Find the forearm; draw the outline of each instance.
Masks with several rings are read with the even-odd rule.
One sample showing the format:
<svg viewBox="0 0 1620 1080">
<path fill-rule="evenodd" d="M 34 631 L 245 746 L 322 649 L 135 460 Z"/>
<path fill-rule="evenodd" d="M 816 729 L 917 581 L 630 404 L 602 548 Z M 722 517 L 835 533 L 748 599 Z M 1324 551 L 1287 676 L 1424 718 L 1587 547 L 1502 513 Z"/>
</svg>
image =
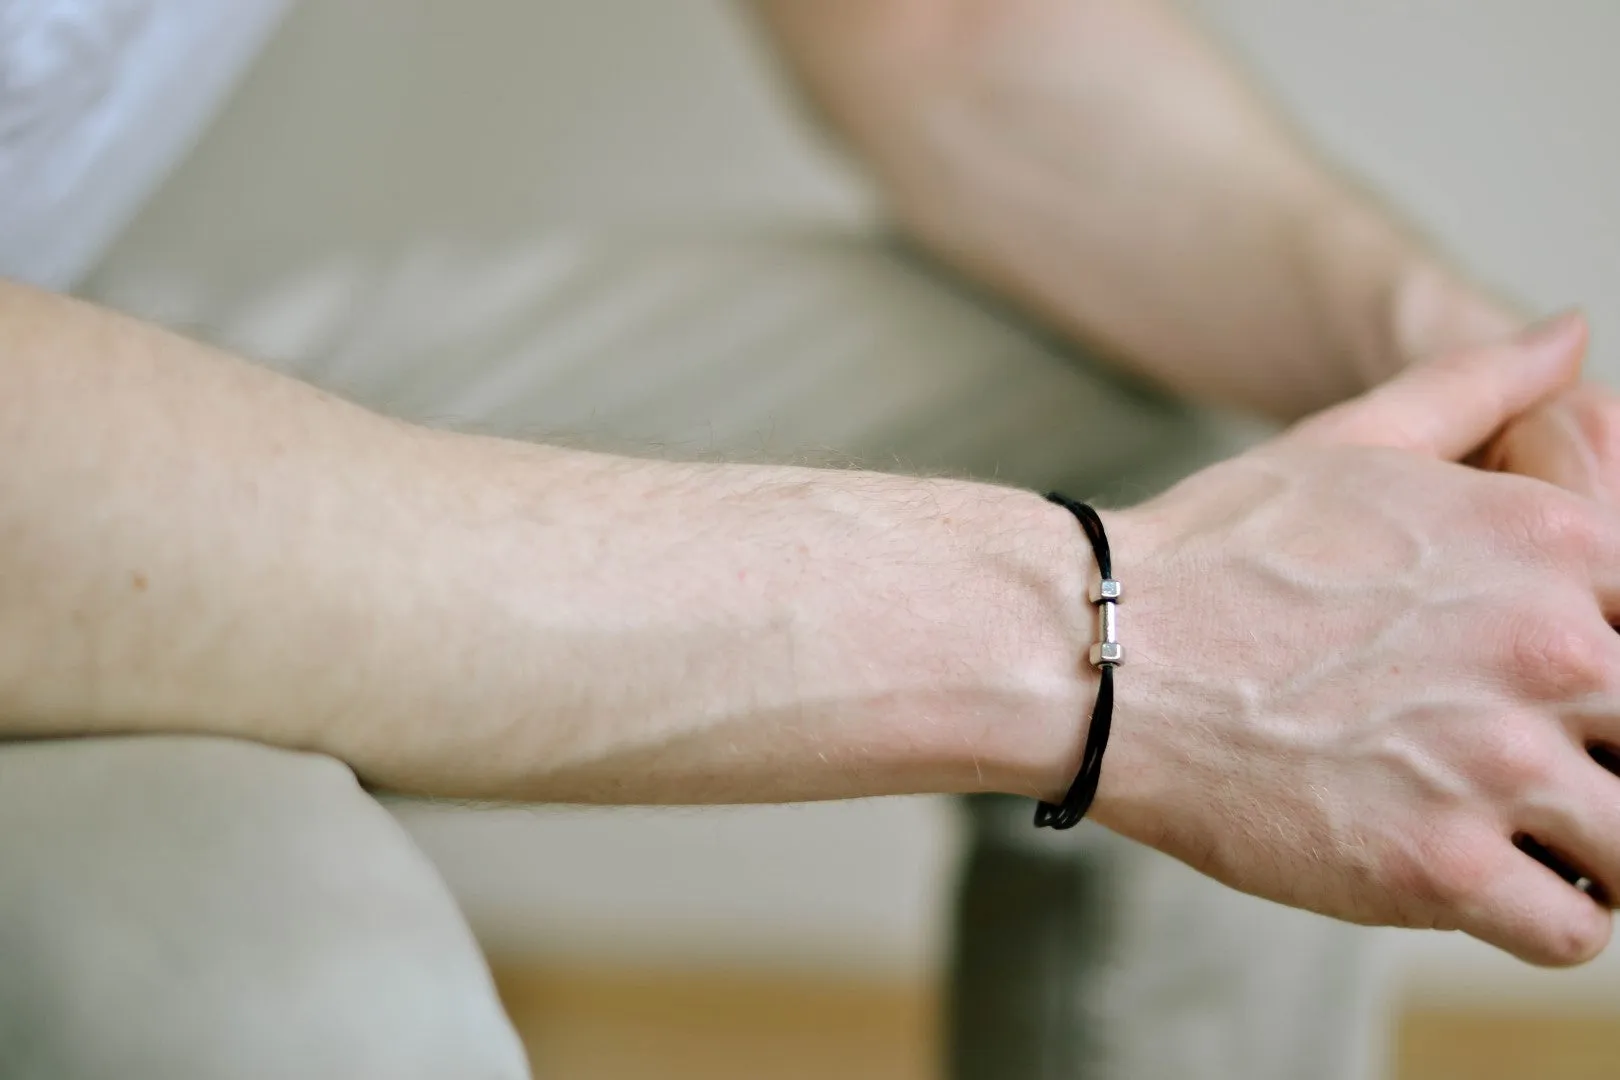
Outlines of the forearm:
<svg viewBox="0 0 1620 1080">
<path fill-rule="evenodd" d="M 920 240 L 960 267 L 1175 391 L 1293 418 L 1363 389 L 1420 355 L 1498 333 L 1512 320 L 1367 196 L 1323 166 L 1202 39 L 1170 9 L 1150 0 L 843 0 L 817 4 L 760 0 L 768 21 L 825 111 L 880 178 L 896 212 Z"/>
<path fill-rule="evenodd" d="M 1071 520 L 1028 493 L 966 483 L 796 469 L 645 462 L 411 428 L 156 329 L 55 297 L 0 285 L 0 733 L 14 736 L 176 730 L 220 733 L 335 753 L 376 784 L 435 794 L 583 801 L 768 801 L 917 791 L 1061 791 L 1083 738 L 1084 548 Z"/>
</svg>

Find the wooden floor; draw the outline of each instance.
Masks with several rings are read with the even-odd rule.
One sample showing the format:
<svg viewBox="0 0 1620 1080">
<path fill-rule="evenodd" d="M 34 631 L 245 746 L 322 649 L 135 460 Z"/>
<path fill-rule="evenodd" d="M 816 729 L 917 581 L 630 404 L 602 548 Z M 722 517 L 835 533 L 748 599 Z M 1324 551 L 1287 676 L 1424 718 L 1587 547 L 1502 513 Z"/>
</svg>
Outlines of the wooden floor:
<svg viewBox="0 0 1620 1080">
<path fill-rule="evenodd" d="M 1411 1010 L 1403 1018 L 1398 1039 L 1398 1080 L 1617 1080 L 1620 1076 L 1620 1001 L 1601 1003 L 1616 1011 L 1575 1015 L 1469 1010 Z"/>
<path fill-rule="evenodd" d="M 932 1080 L 938 1077 L 935 993 L 922 986 L 765 975 L 508 968 L 497 973 L 507 1007 L 529 1047 L 539 1080 Z M 1393 1080 L 1620 1080 L 1620 1001 L 1611 1012 L 1580 1016 L 1463 1010 L 1411 1010 L 1401 1020 Z"/>
<path fill-rule="evenodd" d="M 933 996 L 913 984 L 853 983 L 849 980 L 749 975 L 510 970 L 496 974 L 504 999 L 542 1080 L 762 1080 L 932 1080 L 936 1076 Z"/>
</svg>

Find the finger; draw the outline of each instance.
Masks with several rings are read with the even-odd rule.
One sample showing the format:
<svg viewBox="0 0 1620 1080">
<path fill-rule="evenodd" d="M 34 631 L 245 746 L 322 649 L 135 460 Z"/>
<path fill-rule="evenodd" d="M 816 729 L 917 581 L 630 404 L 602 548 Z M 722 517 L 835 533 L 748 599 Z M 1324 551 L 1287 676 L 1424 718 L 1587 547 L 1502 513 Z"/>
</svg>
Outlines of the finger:
<svg viewBox="0 0 1620 1080">
<path fill-rule="evenodd" d="M 1472 452 L 1512 419 L 1572 383 L 1578 377 L 1588 338 L 1587 321 L 1576 311 L 1537 324 L 1509 341 L 1452 352 L 1416 365 L 1360 397 L 1311 417 L 1296 427 L 1291 437 L 1322 443 L 1345 443 L 1398 448 L 1456 461 Z"/>
<path fill-rule="evenodd" d="M 1610 824 L 1615 843 L 1620 846 L 1620 698 L 1616 694 L 1600 692 L 1566 706 L 1561 710 L 1569 732 L 1571 744 L 1587 760 L 1581 763 L 1587 787 L 1581 797 L 1590 799 L 1607 792 L 1617 805 L 1612 811 L 1616 816 Z M 1620 904 L 1620 866 L 1603 880 L 1610 890 L 1610 899 Z M 1611 667 L 1616 677 L 1615 685 L 1620 686 L 1620 660 Z M 1600 838 L 1606 834 L 1595 832 Z"/>
<path fill-rule="evenodd" d="M 1514 556 L 1532 565 L 1540 565 L 1579 587 L 1580 591 L 1556 597 L 1560 625 L 1595 626 L 1593 605 L 1584 598 L 1595 598 L 1597 615 L 1605 625 L 1620 627 L 1620 508 L 1569 492 L 1532 478 L 1504 475 L 1477 478 L 1494 490 L 1489 503 L 1501 515 L 1493 519 L 1498 535 L 1507 541 Z"/>
<path fill-rule="evenodd" d="M 1602 466 L 1574 412 L 1555 404 L 1532 410 L 1529 415 L 1511 423 L 1477 462 L 1482 468 L 1535 478 L 1583 496 L 1609 502 L 1611 489 Z"/>
<path fill-rule="evenodd" d="M 1520 850 L 1537 859 L 1573 888 L 1577 888 L 1607 907 L 1620 897 L 1620 779 L 1590 757 L 1584 747 L 1572 741 L 1556 787 L 1534 794 L 1518 809 L 1516 843 Z"/>
<path fill-rule="evenodd" d="M 1513 841 L 1515 847 L 1538 863 L 1551 870 L 1563 881 L 1601 906 L 1613 909 L 1609 891 L 1598 874 L 1585 869 L 1583 863 L 1543 844 L 1528 831 L 1515 834 Z"/>
<path fill-rule="evenodd" d="M 1578 554 L 1577 566 L 1584 568 L 1603 623 L 1610 627 L 1620 626 L 1620 509 L 1594 500 L 1575 499 L 1577 513 L 1582 514 L 1582 523 L 1575 528 L 1571 537 Z M 1615 657 L 1616 671 L 1620 673 L 1620 654 Z M 1572 617 L 1585 618 L 1584 613 L 1572 612 Z"/>
<path fill-rule="evenodd" d="M 1532 964 L 1560 967 L 1581 964 L 1597 956 L 1608 943 L 1612 930 L 1611 912 L 1501 837 L 1492 848 L 1497 853 L 1473 892 L 1459 906 L 1459 928 Z"/>
<path fill-rule="evenodd" d="M 1613 505 L 1620 494 L 1620 395 L 1604 387 L 1586 382 L 1570 395 L 1567 406 L 1554 411 L 1572 425 L 1581 444 L 1590 456 L 1590 461 L 1595 472 L 1599 498 Z"/>
</svg>

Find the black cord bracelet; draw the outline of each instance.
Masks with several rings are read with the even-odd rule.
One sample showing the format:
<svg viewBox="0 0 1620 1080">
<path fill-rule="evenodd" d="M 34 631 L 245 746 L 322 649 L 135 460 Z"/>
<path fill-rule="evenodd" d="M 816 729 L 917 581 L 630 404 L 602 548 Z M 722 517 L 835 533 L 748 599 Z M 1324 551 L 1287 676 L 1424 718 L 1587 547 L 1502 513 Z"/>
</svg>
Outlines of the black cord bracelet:
<svg viewBox="0 0 1620 1080">
<path fill-rule="evenodd" d="M 1068 510 L 1075 516 L 1092 546 L 1100 576 L 1099 584 L 1090 591 L 1090 599 L 1098 608 L 1099 640 L 1091 646 L 1089 661 L 1100 670 L 1100 684 L 1078 772 L 1061 803 L 1039 802 L 1034 815 L 1034 826 L 1061 830 L 1071 828 L 1083 820 L 1095 797 L 1100 779 L 1102 760 L 1110 732 L 1114 699 L 1113 670 L 1124 661 L 1123 649 L 1117 640 L 1115 608 L 1121 597 L 1120 585 L 1112 576 L 1109 544 L 1099 515 L 1089 506 L 1053 492 L 1046 495 L 1048 500 Z"/>
</svg>

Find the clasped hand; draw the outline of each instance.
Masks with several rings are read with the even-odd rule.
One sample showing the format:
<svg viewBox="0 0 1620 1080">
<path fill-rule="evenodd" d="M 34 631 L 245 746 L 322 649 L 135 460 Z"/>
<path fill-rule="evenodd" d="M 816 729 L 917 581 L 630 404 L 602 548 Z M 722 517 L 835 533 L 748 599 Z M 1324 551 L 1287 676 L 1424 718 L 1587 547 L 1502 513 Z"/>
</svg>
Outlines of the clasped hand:
<svg viewBox="0 0 1620 1080">
<path fill-rule="evenodd" d="M 1620 414 L 1603 392 L 1577 384 L 1587 331 L 1580 317 L 1566 316 L 1498 345 L 1459 352 L 1418 365 L 1363 397 L 1315 416 L 1249 453 L 1200 472 L 1150 503 L 1109 516 L 1117 576 L 1132 590 L 1122 613 L 1133 653 L 1117 684 L 1116 724 L 1094 817 L 1235 887 L 1355 922 L 1460 929 L 1536 963 L 1573 964 L 1596 956 L 1610 937 L 1609 897 L 1620 887 L 1620 780 L 1600 763 L 1604 748 L 1620 744 L 1620 518 L 1609 502 L 1620 460 L 1611 430 Z"/>
</svg>

